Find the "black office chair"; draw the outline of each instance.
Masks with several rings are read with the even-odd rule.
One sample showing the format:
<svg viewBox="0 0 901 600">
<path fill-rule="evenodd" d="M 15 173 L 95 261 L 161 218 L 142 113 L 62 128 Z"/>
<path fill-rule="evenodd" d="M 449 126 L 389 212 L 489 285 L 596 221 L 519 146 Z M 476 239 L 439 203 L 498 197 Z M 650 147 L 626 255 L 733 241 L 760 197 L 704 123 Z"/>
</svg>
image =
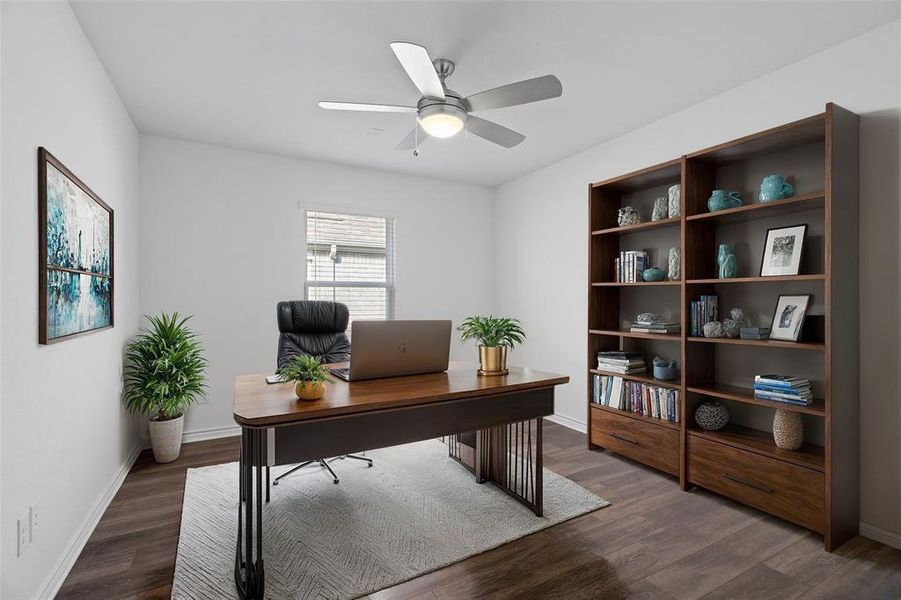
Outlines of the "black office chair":
<svg viewBox="0 0 901 600">
<path fill-rule="evenodd" d="M 351 345 L 345 333 L 349 320 L 349 311 L 345 304 L 327 301 L 284 301 L 277 304 L 277 319 L 279 331 L 277 358 L 277 365 L 279 369 L 297 355 L 308 355 L 317 357 L 323 363 L 335 363 L 348 361 L 350 357 Z M 348 458 L 365 462 L 371 468 L 374 462 L 369 458 L 349 454 L 327 459 L 317 459 L 304 462 L 279 476 L 272 483 L 277 486 L 280 480 L 307 466 L 315 463 L 327 470 L 333 479 L 333 483 L 338 484 L 339 479 L 328 463 Z"/>
</svg>

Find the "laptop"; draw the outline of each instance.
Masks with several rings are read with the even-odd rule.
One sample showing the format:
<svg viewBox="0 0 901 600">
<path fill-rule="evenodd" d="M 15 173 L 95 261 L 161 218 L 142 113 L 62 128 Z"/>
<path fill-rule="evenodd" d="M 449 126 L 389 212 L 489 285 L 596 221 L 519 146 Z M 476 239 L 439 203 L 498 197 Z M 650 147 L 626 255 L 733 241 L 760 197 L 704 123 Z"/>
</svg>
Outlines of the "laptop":
<svg viewBox="0 0 901 600">
<path fill-rule="evenodd" d="M 352 349 L 349 368 L 334 368 L 330 370 L 335 376 L 348 382 L 372 379 L 447 371 L 448 367 L 452 324 L 450 320 L 396 320 L 392 321 L 353 321 L 351 327 Z"/>
</svg>

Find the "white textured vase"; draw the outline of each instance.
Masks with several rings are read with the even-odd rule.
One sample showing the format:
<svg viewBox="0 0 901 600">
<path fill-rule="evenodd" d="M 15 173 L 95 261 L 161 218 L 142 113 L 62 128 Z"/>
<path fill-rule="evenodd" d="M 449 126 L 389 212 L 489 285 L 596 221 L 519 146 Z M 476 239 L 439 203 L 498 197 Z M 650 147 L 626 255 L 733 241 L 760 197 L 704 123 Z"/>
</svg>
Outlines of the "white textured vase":
<svg viewBox="0 0 901 600">
<path fill-rule="evenodd" d="M 155 420 L 149 420 L 149 431 L 154 457 L 157 463 L 168 463 L 174 461 L 179 457 L 182 440 L 184 420 L 183 415 L 173 419 L 163 421 Z"/>
<path fill-rule="evenodd" d="M 681 216 L 681 186 L 679 183 L 668 188 L 668 217 L 672 218 Z"/>
<path fill-rule="evenodd" d="M 681 279 L 680 256 L 680 248 L 674 247 L 670 249 L 668 257 L 668 279 L 672 281 L 677 281 Z"/>
<path fill-rule="evenodd" d="M 778 448 L 788 450 L 796 450 L 800 448 L 803 443 L 803 426 L 800 413 L 777 409 L 773 421 L 773 428 L 774 442 Z"/>
</svg>

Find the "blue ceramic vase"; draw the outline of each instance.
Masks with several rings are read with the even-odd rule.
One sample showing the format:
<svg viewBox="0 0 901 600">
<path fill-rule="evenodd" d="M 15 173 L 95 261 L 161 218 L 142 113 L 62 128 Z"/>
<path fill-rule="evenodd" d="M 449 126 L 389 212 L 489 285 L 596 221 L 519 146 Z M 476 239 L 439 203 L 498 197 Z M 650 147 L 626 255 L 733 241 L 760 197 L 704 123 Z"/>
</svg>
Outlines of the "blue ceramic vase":
<svg viewBox="0 0 901 600">
<path fill-rule="evenodd" d="M 737 257 L 729 244 L 721 244 L 719 248 L 717 260 L 719 266 L 718 277 L 723 279 L 736 277 L 737 273 Z"/>
<path fill-rule="evenodd" d="M 727 192 L 726 190 L 718 189 L 713 191 L 708 201 L 707 205 L 710 212 L 714 212 L 730 208 L 734 208 L 742 205 L 742 200 L 738 191 Z"/>
<path fill-rule="evenodd" d="M 760 188 L 759 197 L 759 202 L 767 202 L 791 197 L 794 193 L 794 189 L 792 185 L 785 180 L 784 176 L 777 174 L 766 175 L 762 181 Z"/>
</svg>

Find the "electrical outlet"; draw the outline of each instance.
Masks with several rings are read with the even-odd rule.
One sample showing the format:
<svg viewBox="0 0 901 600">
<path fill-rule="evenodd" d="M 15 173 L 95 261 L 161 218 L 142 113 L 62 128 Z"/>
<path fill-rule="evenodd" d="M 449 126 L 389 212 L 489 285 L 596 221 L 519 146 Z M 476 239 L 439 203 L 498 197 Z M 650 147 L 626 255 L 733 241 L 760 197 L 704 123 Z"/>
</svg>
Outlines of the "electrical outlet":
<svg viewBox="0 0 901 600">
<path fill-rule="evenodd" d="M 33 541 L 35 537 L 39 534 L 42 513 L 41 512 L 41 502 L 39 501 L 34 504 L 30 507 L 31 519 L 31 534 L 30 541 Z"/>
<path fill-rule="evenodd" d="M 30 510 L 24 513 L 17 521 L 17 536 L 18 540 L 17 547 L 17 557 L 22 556 L 30 541 L 31 532 L 30 531 Z"/>
</svg>

